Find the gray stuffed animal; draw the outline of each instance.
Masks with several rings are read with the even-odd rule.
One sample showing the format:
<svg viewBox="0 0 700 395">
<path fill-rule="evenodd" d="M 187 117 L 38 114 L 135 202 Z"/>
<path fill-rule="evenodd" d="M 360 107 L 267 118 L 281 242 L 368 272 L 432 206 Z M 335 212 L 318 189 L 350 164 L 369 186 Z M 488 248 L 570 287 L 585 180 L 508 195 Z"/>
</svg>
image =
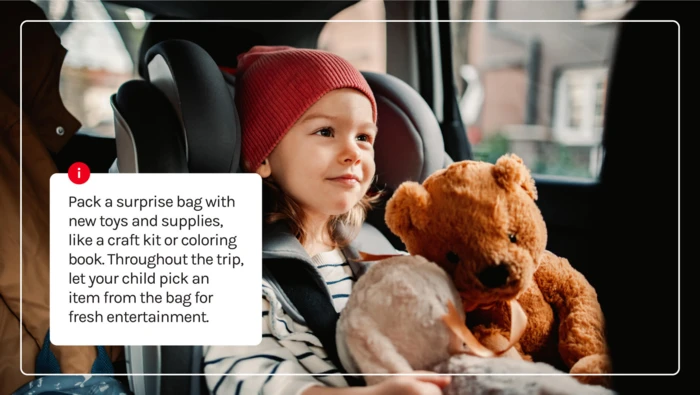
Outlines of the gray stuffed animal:
<svg viewBox="0 0 700 395">
<path fill-rule="evenodd" d="M 603 387 L 581 384 L 571 376 L 555 369 L 549 365 L 522 360 L 515 349 L 504 350 L 502 357 L 491 356 L 486 358 L 469 354 L 479 354 L 471 342 L 465 342 L 464 334 L 449 325 L 450 321 L 464 323 L 465 317 L 460 296 L 448 274 L 436 264 L 420 256 L 402 255 L 377 261 L 358 280 L 337 324 L 336 341 L 341 363 L 348 372 L 363 374 L 368 386 L 389 378 L 378 374 L 410 373 L 417 370 L 427 370 L 441 373 L 458 374 L 444 390 L 445 395 L 502 393 L 511 395 L 536 393 L 549 395 L 588 394 L 610 395 L 615 393 Z M 505 376 L 501 375 L 473 375 L 485 373 L 523 373 L 528 375 Z M 530 375 L 543 373 L 559 375 Z"/>
<path fill-rule="evenodd" d="M 583 384 L 570 375 L 542 362 L 536 363 L 520 359 L 506 358 L 486 358 L 467 355 L 461 355 L 453 357 L 431 369 L 439 373 L 454 374 L 449 385 L 442 390 L 444 395 L 478 394 L 521 395 L 567 395 L 571 394 L 584 395 L 614 395 L 615 392 L 599 385 L 591 385 Z"/>
</svg>

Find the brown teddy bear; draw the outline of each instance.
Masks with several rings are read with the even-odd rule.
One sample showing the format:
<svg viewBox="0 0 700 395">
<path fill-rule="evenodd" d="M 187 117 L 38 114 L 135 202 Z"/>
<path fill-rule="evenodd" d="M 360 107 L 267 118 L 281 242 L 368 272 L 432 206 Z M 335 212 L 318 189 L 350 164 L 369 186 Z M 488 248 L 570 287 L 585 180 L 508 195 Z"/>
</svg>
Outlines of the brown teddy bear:
<svg viewBox="0 0 700 395">
<path fill-rule="evenodd" d="M 604 318 L 594 289 L 579 271 L 574 269 L 567 260 L 546 250 L 547 234 L 545 222 L 535 202 L 537 195 L 534 181 L 528 169 L 517 155 L 501 156 L 495 164 L 475 161 L 460 161 L 434 173 L 421 184 L 414 182 L 404 182 L 387 203 L 385 220 L 391 231 L 400 237 L 411 255 L 418 255 L 438 264 L 450 275 L 459 293 L 466 316 L 466 324 L 482 344 L 495 351 L 508 345 L 511 312 L 508 301 L 517 300 L 527 314 L 527 326 L 515 347 L 525 359 L 545 363 L 572 374 L 608 374 L 611 369 L 604 332 Z M 609 375 L 575 376 L 583 383 L 610 386 Z"/>
</svg>

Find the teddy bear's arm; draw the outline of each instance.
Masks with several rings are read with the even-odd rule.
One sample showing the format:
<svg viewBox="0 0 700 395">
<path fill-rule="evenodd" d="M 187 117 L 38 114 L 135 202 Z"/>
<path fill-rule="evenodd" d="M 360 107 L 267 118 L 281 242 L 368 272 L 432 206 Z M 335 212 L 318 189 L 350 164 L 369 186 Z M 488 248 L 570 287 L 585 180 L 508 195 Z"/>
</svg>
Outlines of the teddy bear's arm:
<svg viewBox="0 0 700 395">
<path fill-rule="evenodd" d="M 566 259 L 559 257 L 546 250 L 535 274 L 535 280 L 541 291 L 546 301 L 552 305 L 559 319 L 559 352 L 564 362 L 570 367 L 586 356 L 597 355 L 606 355 L 607 349 L 604 333 L 604 319 L 595 290 L 581 273 L 574 269 Z"/>
</svg>

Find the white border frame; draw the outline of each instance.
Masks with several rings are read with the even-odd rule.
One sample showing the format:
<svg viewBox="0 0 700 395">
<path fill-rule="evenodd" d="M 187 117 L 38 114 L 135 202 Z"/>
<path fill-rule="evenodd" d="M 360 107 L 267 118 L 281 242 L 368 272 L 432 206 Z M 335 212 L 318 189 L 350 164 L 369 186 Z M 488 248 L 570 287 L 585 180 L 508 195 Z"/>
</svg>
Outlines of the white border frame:
<svg viewBox="0 0 700 395">
<path fill-rule="evenodd" d="M 129 23 L 136 22 L 159 23 L 163 22 L 176 23 L 199 23 L 203 22 L 218 23 L 225 23 L 236 22 L 240 23 L 299 22 L 306 23 L 313 22 L 336 23 L 376 22 L 395 23 L 455 22 L 498 23 L 560 23 L 564 22 L 581 23 L 675 23 L 678 28 L 678 175 L 678 253 L 679 257 L 678 266 L 678 370 L 674 373 L 617 373 L 603 374 L 541 373 L 537 374 L 529 373 L 481 373 L 477 374 L 445 373 L 435 373 L 441 376 L 676 376 L 680 371 L 681 356 L 680 337 L 680 298 L 681 292 L 680 269 L 680 96 L 680 24 L 674 20 L 516 20 L 377 20 L 295 20 L 291 21 L 279 20 L 260 20 L 256 21 L 244 20 L 126 20 L 25 20 L 20 25 L 20 114 L 22 114 L 22 34 L 24 23 L 74 22 L 82 23 L 109 22 Z M 25 373 L 22 367 L 23 355 L 23 312 L 22 301 L 23 297 L 22 254 L 23 249 L 22 230 L 22 170 L 23 146 L 22 131 L 23 123 L 20 115 L 20 198 L 19 202 L 20 208 L 20 301 L 20 354 L 19 367 L 22 375 L 34 377 L 37 373 Z M 125 374 L 90 374 L 94 376 L 191 376 L 270 376 L 270 373 L 221 374 L 217 373 L 164 373 L 127 373 Z M 380 374 L 369 373 L 362 376 L 422 376 L 412 373 Z M 279 376 L 314 376 L 319 374 L 287 373 L 273 373 Z M 52 373 L 41 376 L 75 376 L 75 374 Z M 333 373 L 326 376 L 355 376 L 358 374 L 340 373 Z"/>
</svg>

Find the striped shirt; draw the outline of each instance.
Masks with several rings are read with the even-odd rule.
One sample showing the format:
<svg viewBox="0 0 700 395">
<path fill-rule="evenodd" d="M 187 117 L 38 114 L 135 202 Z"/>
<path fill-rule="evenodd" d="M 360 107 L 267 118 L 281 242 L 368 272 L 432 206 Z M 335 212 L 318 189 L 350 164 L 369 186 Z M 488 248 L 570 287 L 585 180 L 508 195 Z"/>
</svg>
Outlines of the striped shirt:
<svg viewBox="0 0 700 395">
<path fill-rule="evenodd" d="M 269 284 L 263 279 L 262 296 L 262 342 L 256 346 L 214 346 L 204 347 L 204 372 L 225 374 L 206 376 L 209 389 L 212 394 L 299 394 L 309 387 L 315 385 L 337 387 L 348 386 L 343 376 L 322 376 L 326 374 L 338 373 L 337 367 L 331 361 L 317 337 L 305 326 L 296 322 L 284 312 L 281 304 Z M 333 299 L 335 309 L 338 313 L 345 307 L 354 283 L 352 270 L 340 248 L 332 251 L 319 253 L 311 259 L 316 268 L 323 277 Z M 272 375 L 276 373 L 297 373 L 305 375 L 294 376 Z M 252 376 L 244 376 L 250 374 L 268 373 L 268 375 Z M 313 377 L 308 374 L 320 374 Z"/>
</svg>

